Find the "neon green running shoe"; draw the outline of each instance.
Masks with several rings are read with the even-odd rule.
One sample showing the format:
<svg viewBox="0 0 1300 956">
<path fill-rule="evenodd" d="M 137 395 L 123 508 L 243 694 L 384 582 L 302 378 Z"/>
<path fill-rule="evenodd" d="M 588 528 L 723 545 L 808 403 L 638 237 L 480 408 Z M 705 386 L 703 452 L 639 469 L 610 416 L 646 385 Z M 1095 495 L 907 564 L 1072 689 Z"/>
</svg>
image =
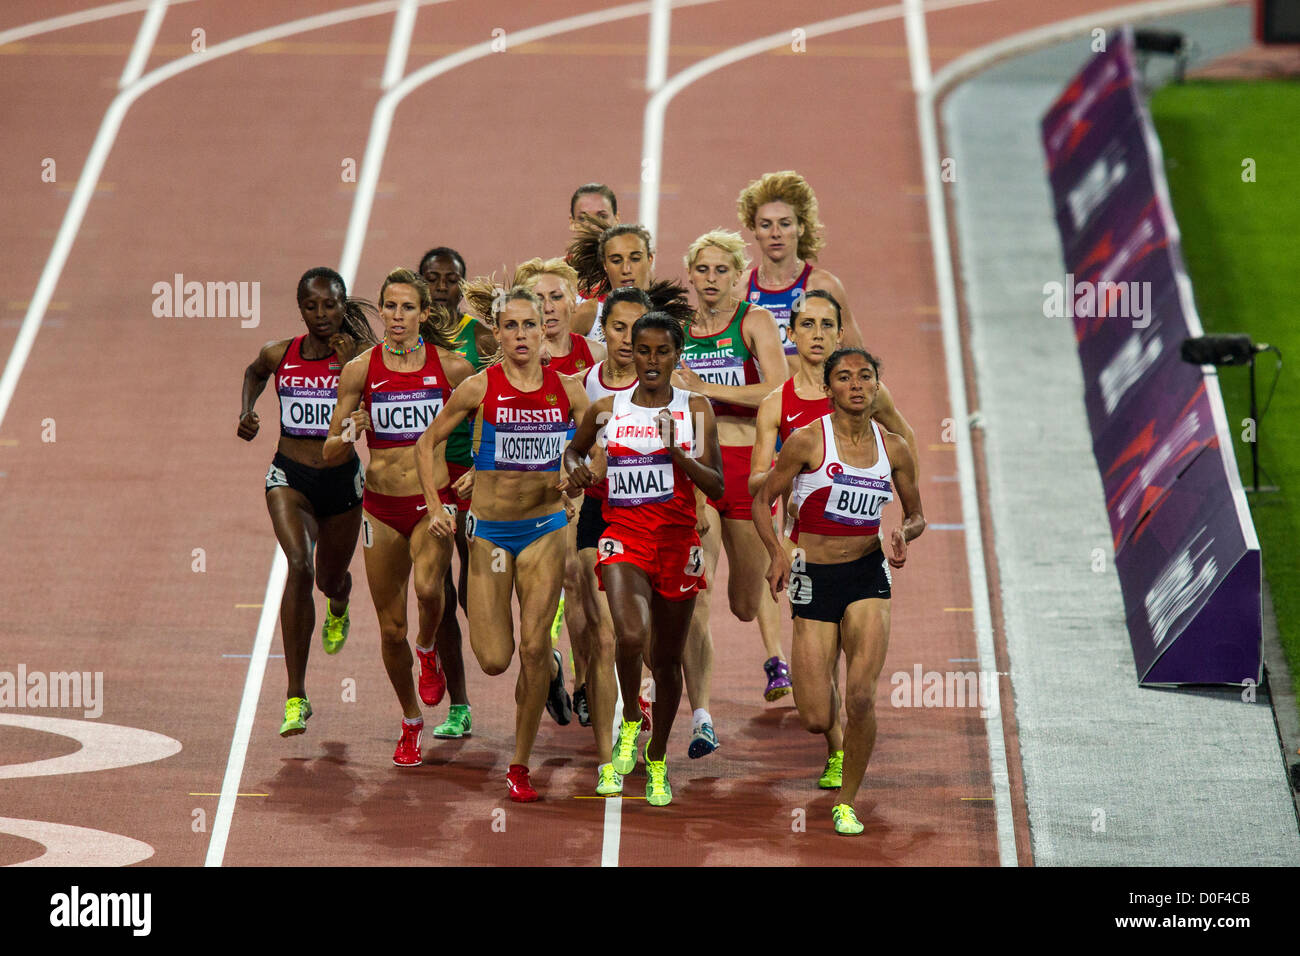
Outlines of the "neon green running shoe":
<svg viewBox="0 0 1300 956">
<path fill-rule="evenodd" d="M 284 710 L 284 721 L 279 732 L 281 737 L 287 737 L 299 735 L 305 732 L 307 719 L 312 715 L 312 708 L 306 697 L 293 697 L 286 700 Z"/>
<path fill-rule="evenodd" d="M 844 754 L 841 749 L 827 758 L 825 769 L 818 782 L 818 786 L 823 789 L 838 789 L 842 787 Z"/>
<path fill-rule="evenodd" d="M 836 833 L 842 835 L 858 835 L 864 831 L 864 827 L 857 819 L 853 808 L 847 804 L 840 804 L 833 807 L 832 814 Z"/>
<path fill-rule="evenodd" d="M 625 775 L 631 772 L 636 765 L 637 753 L 637 741 L 643 721 L 630 722 L 623 720 L 620 725 L 618 738 L 615 744 L 612 766 L 617 773 Z"/>
<path fill-rule="evenodd" d="M 564 624 L 565 608 L 565 597 L 562 590 L 559 599 L 556 613 L 551 626 L 550 635 L 551 641 L 553 646 L 557 645 Z"/>
<path fill-rule="evenodd" d="M 348 610 L 346 606 L 342 615 L 336 616 L 332 613 L 327 599 L 326 606 L 326 618 L 322 633 L 322 642 L 325 653 L 332 655 L 341 650 L 347 638 L 350 624 Z"/>
<path fill-rule="evenodd" d="M 648 749 L 649 743 L 646 745 L 645 762 L 647 773 L 646 796 L 647 802 L 652 806 L 666 806 L 672 802 L 672 791 L 667 779 L 666 760 L 652 761 L 648 755 Z"/>
<path fill-rule="evenodd" d="M 457 739 L 470 736 L 472 725 L 470 705 L 463 705 L 451 704 L 446 720 L 441 724 L 435 727 L 432 732 L 436 738 L 445 739 Z"/>
<path fill-rule="evenodd" d="M 617 795 L 623 793 L 623 778 L 614 768 L 613 763 L 607 763 L 599 766 L 598 771 L 598 782 L 596 788 L 597 794 L 604 796 Z"/>
</svg>

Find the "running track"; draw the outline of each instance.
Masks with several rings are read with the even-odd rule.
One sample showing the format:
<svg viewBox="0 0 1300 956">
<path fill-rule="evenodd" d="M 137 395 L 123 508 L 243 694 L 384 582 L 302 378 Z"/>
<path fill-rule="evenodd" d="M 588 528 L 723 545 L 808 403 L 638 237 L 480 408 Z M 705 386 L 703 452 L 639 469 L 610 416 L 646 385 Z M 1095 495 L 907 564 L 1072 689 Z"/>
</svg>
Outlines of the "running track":
<svg viewBox="0 0 1300 956">
<path fill-rule="evenodd" d="M 0 428 L 1 671 L 103 671 L 105 704 L 98 723 L 154 731 L 183 745 L 175 755 L 111 769 L 7 779 L 0 806 L 0 864 L 33 860 L 62 833 L 72 862 L 133 862 L 199 866 L 209 846 L 274 548 L 260 486 L 274 443 L 274 396 L 262 396 L 263 435 L 249 446 L 234 437 L 242 371 L 264 341 L 298 333 L 293 282 L 307 266 L 339 263 L 358 185 L 340 181 L 342 161 L 364 157 L 386 64 L 409 73 L 506 30 L 507 48 L 450 70 L 411 91 L 397 107 L 359 251 L 353 292 L 373 298 L 383 273 L 439 243 L 459 247 L 474 274 L 560 250 L 567 236 L 563 205 L 578 182 L 611 183 L 632 220 L 639 196 L 648 19 L 641 14 L 511 47 L 511 33 L 602 8 L 593 0 L 548 0 L 527 5 L 453 1 L 421 5 L 409 36 L 389 12 L 318 27 L 196 66 L 143 93 L 124 116 Z M 893 635 L 878 697 L 879 740 L 857 808 L 868 832 L 859 840 L 836 839 L 828 825 L 832 798 L 815 788 L 823 746 L 800 728 L 790 700 L 764 705 L 758 636 L 715 601 L 714 714 L 724 749 L 700 762 L 684 758 L 690 716 L 685 703 L 669 754 L 676 801 L 667 811 L 623 801 L 617 857 L 619 864 L 997 864 L 999 856 L 985 724 L 976 708 L 891 708 L 889 674 L 977 669 L 964 544 L 960 502 L 952 446 L 940 440 L 948 400 L 907 42 L 899 17 L 809 40 L 806 51 L 758 55 L 704 76 L 671 101 L 664 133 L 657 272 L 676 275 L 687 243 L 712 226 L 735 228 L 734 195 L 762 171 L 797 167 L 817 188 L 829 243 L 821 263 L 844 279 L 865 338 L 918 436 L 927 531 L 896 578 Z M 400 772 L 390 762 L 399 713 L 378 657 L 378 632 L 357 554 L 352 639 L 337 659 L 313 650 L 307 685 L 317 713 L 304 737 L 279 739 L 283 660 L 267 661 L 223 864 L 597 864 L 607 852 L 605 802 L 593 798 L 594 751 L 589 730 L 544 719 L 532 766 L 544 802 L 521 808 L 504 799 L 515 673 L 487 679 L 467 655 L 476 734 L 464 742 L 426 742 L 426 767 Z M 198 28 L 210 50 L 235 37 L 346 6 L 343 2 L 255 4 L 194 0 L 168 7 L 152 44 L 140 36 L 144 10 L 27 37 L 0 50 L 8 145 L 1 155 L 4 258 L 0 351 L 9 357 L 95 137 L 135 46 L 145 73 L 189 54 Z M 819 0 L 799 20 L 775 0 L 712 0 L 673 10 L 668 76 L 737 44 L 871 8 L 844 0 Z M 1076 2 L 1065 13 L 1037 0 L 988 0 L 927 15 L 932 67 L 1015 32 L 1116 4 Z M 238 318 L 154 318 L 153 283 L 185 280 L 261 282 L 261 325 L 243 329 Z M 0 713 L 0 749 L 8 767 L 77 751 L 68 736 L 7 724 Z M 1004 707 L 1019 862 L 1031 862 L 1010 707 Z M 0 10 L 0 32 L 88 6 L 23 0 Z M 131 764 L 134 749 L 111 729 L 82 755 Z M 24 716 L 81 718 L 80 710 L 26 710 Z M 56 160 L 56 182 L 40 179 L 45 157 Z M 641 794 L 641 770 L 628 778 L 627 795 Z M 44 823 L 93 829 L 72 837 Z M 355 682 L 355 702 L 342 701 L 344 681 Z"/>
</svg>

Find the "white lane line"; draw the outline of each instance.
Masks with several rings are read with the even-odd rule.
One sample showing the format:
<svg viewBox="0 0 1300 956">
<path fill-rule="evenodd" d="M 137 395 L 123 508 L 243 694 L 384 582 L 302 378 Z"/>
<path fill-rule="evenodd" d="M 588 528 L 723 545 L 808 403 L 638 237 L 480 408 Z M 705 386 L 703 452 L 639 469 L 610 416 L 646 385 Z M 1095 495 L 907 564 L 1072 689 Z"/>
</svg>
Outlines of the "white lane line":
<svg viewBox="0 0 1300 956">
<path fill-rule="evenodd" d="M 316 30 L 368 17 L 395 12 L 399 0 L 383 0 L 301 19 L 261 30 L 214 45 L 202 53 L 189 54 L 148 73 L 117 94 L 106 112 L 81 172 L 67 210 L 0 379 L 0 422 L 1 426 L 80 227 L 126 113 L 139 96 L 169 79 L 198 66 L 257 45 L 299 33 Z M 421 4 L 440 0 L 420 0 Z"/>
<path fill-rule="evenodd" d="M 804 37 L 810 38 L 900 18 L 904 11 L 900 3 L 813 23 L 807 26 L 795 21 L 790 29 L 742 44 L 700 61 L 675 75 L 656 91 L 647 105 L 643 118 L 642 182 L 638 221 L 647 228 L 652 236 L 656 235 L 662 178 L 663 144 L 665 116 L 669 103 L 681 90 L 709 73 L 792 42 L 792 28 L 798 27 L 804 30 Z M 990 2 L 995 0 L 938 0 L 927 5 L 932 11 Z"/>
<path fill-rule="evenodd" d="M 256 717 L 260 694 L 287 576 L 287 558 L 277 542 L 273 558 L 235 726 L 204 866 L 222 866 L 248 747 Z M 412 0 L 404 0 L 395 17 L 383 76 L 386 80 L 393 76 L 400 78 L 405 71 L 418 4 Z M 353 283 L 350 276 L 344 280 L 349 289 Z M 449 0 L 425 0 L 429 3 L 451 2 Z"/>
<path fill-rule="evenodd" d="M 205 867 L 222 865 L 257 707 L 281 599 L 287 579 L 287 560 L 278 545 L 270 573 L 234 730 L 217 809 L 213 819 L 209 844 L 204 863 Z"/>
<path fill-rule="evenodd" d="M 402 0 L 402 4 L 394 20 L 387 58 L 380 88 L 386 91 L 398 83 L 404 74 L 417 12 L 417 3 L 413 0 Z"/>
<path fill-rule="evenodd" d="M 948 229 L 940 169 L 937 127 L 929 98 L 933 86 L 922 0 L 903 0 L 908 12 L 905 23 L 917 107 L 930 236 L 939 296 L 950 405 L 953 419 L 968 426 L 958 431 L 956 452 L 959 472 L 965 547 L 980 671 L 990 674 L 997 672 L 989 594 L 964 375 Z M 1004 731 L 1001 716 L 1005 702 L 998 682 L 999 705 L 984 710 L 994 800 L 1000 865 L 1018 866 Z"/>
<path fill-rule="evenodd" d="M 113 3 L 74 13 L 59 16 L 0 31 L 0 47 L 30 37 L 142 11 L 147 9 L 156 0 L 126 0 L 126 2 Z M 171 6 L 194 2 L 194 0 L 171 0 Z"/>
<path fill-rule="evenodd" d="M 940 170 L 936 108 L 938 99 L 958 80 L 985 69 L 999 60 L 1100 28 L 1109 28 L 1130 20 L 1227 5 L 1227 0 L 1159 0 L 1103 10 L 1022 32 L 960 56 L 929 78 L 928 53 L 925 58 L 925 81 L 917 88 L 917 105 L 932 249 L 936 273 L 953 418 L 960 422 L 969 420 L 958 322 L 956 290 Z M 961 484 L 963 517 L 968 529 L 965 537 L 981 671 L 996 672 L 988 589 L 983 560 L 983 537 L 975 488 L 975 470 L 968 429 L 958 434 L 957 455 Z M 1014 823 L 1011 815 L 1001 714 L 1004 708 L 999 685 L 998 707 L 988 709 L 988 733 L 1002 865 L 1017 865 Z M 909 49 L 914 41 L 909 28 Z M 911 6 L 919 0 L 904 0 Z"/>
<path fill-rule="evenodd" d="M 667 0 L 653 0 L 649 28 L 646 88 L 651 94 L 661 88 L 666 79 L 668 50 L 670 43 L 671 3 Z"/>
<path fill-rule="evenodd" d="M 140 27 L 136 40 L 118 83 L 119 90 L 127 87 L 140 78 L 155 41 L 168 5 L 168 0 L 152 0 Z"/>
<path fill-rule="evenodd" d="M 374 111 L 369 139 L 362 163 L 338 271 L 350 289 L 354 284 L 393 119 L 398 106 L 407 95 L 429 81 L 460 67 L 492 55 L 500 55 L 493 48 L 500 43 L 493 39 L 469 47 L 434 61 L 410 74 L 382 96 Z M 558 35 L 647 14 L 652 6 L 649 2 L 639 2 L 556 20 L 506 35 L 507 51 L 512 47 Z M 673 0 L 673 5 L 681 7 L 713 3 L 719 0 Z"/>
<path fill-rule="evenodd" d="M 602 833 L 601 867 L 618 867 L 619 857 L 621 838 L 621 809 L 623 801 L 621 796 L 606 798 L 604 802 L 604 815 Z M 619 729 L 623 712 L 621 685 L 615 668 L 614 678 L 616 691 L 615 710 L 611 731 L 613 744 L 617 745 Z"/>
</svg>

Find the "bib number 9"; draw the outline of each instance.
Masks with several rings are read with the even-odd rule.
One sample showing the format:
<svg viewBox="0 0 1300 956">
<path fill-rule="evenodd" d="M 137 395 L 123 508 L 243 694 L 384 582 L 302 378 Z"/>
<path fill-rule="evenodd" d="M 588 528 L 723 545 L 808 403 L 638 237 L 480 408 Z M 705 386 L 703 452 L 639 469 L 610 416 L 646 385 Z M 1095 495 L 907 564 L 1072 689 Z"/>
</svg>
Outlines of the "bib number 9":
<svg viewBox="0 0 1300 956">
<path fill-rule="evenodd" d="M 691 547 L 689 554 L 688 560 L 684 569 L 684 573 L 689 576 L 700 576 L 702 573 L 702 547 L 698 545 Z"/>
<path fill-rule="evenodd" d="M 611 558 L 615 555 L 624 553 L 624 548 L 622 542 L 614 538 L 603 537 L 598 540 L 597 548 L 598 554 L 602 559 L 607 559 Z"/>
</svg>

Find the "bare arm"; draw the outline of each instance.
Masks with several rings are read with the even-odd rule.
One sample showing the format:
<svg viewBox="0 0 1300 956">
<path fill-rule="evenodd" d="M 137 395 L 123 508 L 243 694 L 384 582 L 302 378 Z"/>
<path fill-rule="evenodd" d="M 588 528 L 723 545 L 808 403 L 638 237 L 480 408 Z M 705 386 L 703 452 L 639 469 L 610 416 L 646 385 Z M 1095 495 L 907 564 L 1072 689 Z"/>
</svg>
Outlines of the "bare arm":
<svg viewBox="0 0 1300 956">
<path fill-rule="evenodd" d="M 254 410 L 255 403 L 275 370 L 281 362 L 291 340 L 280 340 L 266 343 L 252 363 L 246 368 L 243 381 L 241 414 L 237 432 L 238 437 L 250 442 L 257 434 L 259 427 L 259 417 Z"/>
<path fill-rule="evenodd" d="M 593 341 L 589 341 L 588 346 L 593 357 L 594 362 L 599 362 L 605 359 L 607 355 L 607 350 L 605 344 Z"/>
<path fill-rule="evenodd" d="M 599 303 L 597 299 L 589 299 L 581 304 L 574 313 L 571 320 L 571 330 L 576 333 L 585 336 L 589 335 L 593 327 Z"/>
<path fill-rule="evenodd" d="M 696 455 L 686 455 L 677 444 L 675 434 L 671 435 L 671 441 L 666 441 L 673 461 L 685 471 L 696 487 L 715 500 L 720 499 L 724 492 L 724 481 L 721 465 L 721 457 L 714 416 L 706 398 L 694 394 L 690 400 L 690 411 L 697 426 L 695 430 Z M 672 420 L 669 415 L 666 420 L 671 424 Z"/>
<path fill-rule="evenodd" d="M 442 462 L 441 475 L 437 474 L 435 450 L 442 446 L 455 428 L 467 415 L 481 404 L 486 392 L 486 373 L 477 373 L 464 380 L 453 392 L 451 398 L 416 442 L 415 451 L 417 470 L 425 498 L 436 502 L 438 489 L 448 484 L 445 480 L 438 484 L 440 478 L 446 479 L 445 448 L 441 448 Z"/>
<path fill-rule="evenodd" d="M 766 577 L 774 600 L 785 587 L 789 572 L 789 561 L 777 537 L 771 517 L 771 503 L 789 492 L 794 478 L 804 469 L 811 466 L 814 453 L 820 458 L 821 431 L 806 426 L 795 431 L 783 446 L 774 466 L 769 470 L 758 493 L 754 496 L 751 508 L 751 517 L 769 554 L 769 567 Z"/>
<path fill-rule="evenodd" d="M 840 303 L 841 331 L 840 345 L 847 347 L 863 348 L 863 338 L 853 318 L 847 294 L 840 280 L 827 270 L 816 267 L 810 275 L 806 286 L 808 290 L 820 289 L 830 293 Z"/>
<path fill-rule="evenodd" d="M 776 450 L 780 417 L 782 388 L 777 388 L 768 395 L 760 405 L 756 421 L 756 433 L 751 455 L 751 468 L 747 484 L 747 490 L 751 497 L 759 493 L 765 478 L 772 465 Z"/>
<path fill-rule="evenodd" d="M 905 562 L 908 542 L 916 538 L 924 531 L 926 524 L 922 511 L 914 463 L 907 445 L 901 437 L 893 433 L 885 435 L 886 452 L 890 460 L 891 476 L 904 512 L 904 520 L 901 528 L 894 528 L 891 534 L 888 553 L 890 565 L 895 568 L 901 568 Z"/>
<path fill-rule="evenodd" d="M 907 445 L 911 455 L 915 471 L 919 480 L 919 458 L 915 434 L 912 428 L 897 409 L 891 393 L 882 382 L 872 407 L 872 417 L 887 431 L 902 437 Z"/>
<path fill-rule="evenodd" d="M 600 429 L 608 419 L 612 410 L 613 397 L 607 396 L 589 405 L 579 422 L 574 437 L 564 451 L 563 463 L 567 478 L 568 486 L 583 488 L 589 487 L 599 480 L 586 465 L 585 459 L 590 453 Z"/>
<path fill-rule="evenodd" d="M 369 413 L 359 405 L 369 366 L 369 349 L 346 364 L 340 376 L 338 396 L 328 434 L 322 450 L 322 458 L 327 465 L 336 465 L 346 460 L 348 446 L 356 442 L 361 432 L 370 427 Z M 345 435 L 344 422 L 349 418 L 351 423 Z"/>
</svg>

